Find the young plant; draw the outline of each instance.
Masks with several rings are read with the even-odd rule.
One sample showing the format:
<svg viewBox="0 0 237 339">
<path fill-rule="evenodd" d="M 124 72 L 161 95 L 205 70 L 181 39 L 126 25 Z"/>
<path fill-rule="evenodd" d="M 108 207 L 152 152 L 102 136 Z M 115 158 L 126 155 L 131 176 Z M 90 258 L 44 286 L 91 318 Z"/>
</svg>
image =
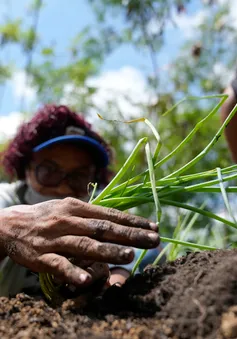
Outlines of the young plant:
<svg viewBox="0 0 237 339">
<path fill-rule="evenodd" d="M 156 146 L 153 156 L 149 142 L 151 137 L 149 135 L 139 140 L 137 144 L 126 161 L 117 174 L 103 191 L 93 199 L 89 203 L 124 210 L 152 202 L 154 202 L 155 208 L 156 221 L 159 225 L 161 235 L 162 233 L 162 206 L 174 206 L 185 210 L 194 212 L 194 219 L 187 224 L 186 229 L 186 234 L 190 230 L 198 215 L 202 215 L 221 222 L 226 225 L 233 228 L 237 228 L 237 225 L 231 211 L 229 202 L 227 197 L 227 193 L 237 193 L 237 186 L 225 188 L 224 184 L 237 178 L 237 165 L 233 165 L 222 169 L 217 168 L 199 173 L 190 174 L 186 173 L 197 164 L 213 147 L 220 137 L 237 110 L 237 104 L 233 109 L 207 146 L 195 157 L 178 169 L 170 173 L 163 177 L 157 178 L 156 175 L 158 169 L 187 146 L 189 142 L 197 132 L 218 111 L 227 98 L 227 95 L 204 96 L 202 99 L 219 98 L 220 102 L 215 106 L 205 118 L 199 121 L 193 129 L 176 148 L 162 159 L 159 159 L 159 153 L 162 146 L 160 137 L 158 132 L 148 119 L 142 118 L 124 122 L 127 123 L 137 123 L 143 122 L 147 124 L 156 140 Z M 189 203 L 183 203 L 172 199 L 173 194 L 178 192 L 187 193 L 207 192 L 212 193 L 221 193 L 226 207 L 232 220 L 226 219 L 212 212 L 206 210 L 204 206 L 196 207 Z M 174 244 L 173 250 L 176 250 L 178 246 L 202 250 L 213 250 L 218 247 L 204 245 L 200 243 L 192 243 L 185 240 L 185 236 L 181 236 L 181 232 L 175 232 L 173 238 L 169 238 L 161 236 L 161 241 L 169 244 L 158 257 L 155 261 L 156 264 L 159 258 Z M 148 167 L 146 171 L 131 177 L 123 182 L 122 181 L 123 177 L 133 169 L 136 163 L 138 154 L 145 146 Z M 52 284 L 47 280 L 51 277 L 43 278 L 40 273 L 42 288 L 49 299 L 52 294 Z M 134 266 L 132 273 L 134 273 L 145 255 L 147 251 L 143 251 Z M 196 97 L 186 98 L 192 100 L 201 100 Z M 174 109 L 179 103 L 172 108 Z"/>
<path fill-rule="evenodd" d="M 220 108 L 228 97 L 227 95 L 219 95 L 215 96 L 207 96 L 200 99 L 220 98 L 220 102 L 215 106 L 205 118 L 198 122 L 194 128 L 180 144 L 175 149 L 162 159 L 157 160 L 161 146 L 160 136 L 154 126 L 146 119 L 142 118 L 126 122 L 127 123 L 139 122 L 143 121 L 150 127 L 157 141 L 156 149 L 152 158 L 149 143 L 149 137 L 141 139 L 138 150 L 137 145 L 126 162 L 126 171 L 124 165 L 119 172 L 119 173 L 100 195 L 90 202 L 92 203 L 124 210 L 154 201 L 157 218 L 157 222 L 160 223 L 162 210 L 160 206 L 173 206 L 187 210 L 195 213 L 195 220 L 199 214 L 221 222 L 233 228 L 237 228 L 235 220 L 231 211 L 227 196 L 227 192 L 237 192 L 237 187 L 233 187 L 225 188 L 223 183 L 228 182 L 237 178 L 237 166 L 235 165 L 222 169 L 219 168 L 199 173 L 189 174 L 185 174 L 188 170 L 196 165 L 213 147 L 220 137 L 237 110 L 237 104 L 233 109 L 212 139 L 208 144 L 198 155 L 178 169 L 162 178 L 155 179 L 155 172 L 159 168 L 183 149 L 197 132 Z M 231 217 L 232 221 L 225 219 L 216 214 L 204 209 L 204 206 L 196 207 L 190 204 L 172 200 L 168 198 L 179 192 L 195 193 L 198 192 L 222 193 L 223 199 Z M 141 173 L 116 186 L 116 185 L 125 174 L 128 168 L 135 165 L 136 155 L 144 143 L 148 164 L 148 169 Z M 213 250 L 217 247 L 210 246 L 184 241 L 184 237 L 178 238 L 176 234 L 173 238 L 161 237 L 161 241 L 178 245 L 201 250 Z M 132 272 L 134 273 L 145 255 L 147 251 L 143 251 L 135 264 Z M 201 98 L 192 97 L 188 100 L 198 100 Z M 160 231 L 162 235 L 162 225 L 160 225 Z M 149 174 L 150 180 L 146 180 Z M 179 103 L 172 108 L 176 107 Z"/>
</svg>

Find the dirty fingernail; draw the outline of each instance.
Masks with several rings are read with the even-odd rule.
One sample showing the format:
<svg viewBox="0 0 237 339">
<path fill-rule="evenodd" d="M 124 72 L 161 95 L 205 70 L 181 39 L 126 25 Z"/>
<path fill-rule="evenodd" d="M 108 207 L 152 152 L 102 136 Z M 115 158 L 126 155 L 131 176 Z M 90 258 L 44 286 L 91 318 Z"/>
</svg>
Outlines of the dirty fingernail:
<svg viewBox="0 0 237 339">
<path fill-rule="evenodd" d="M 90 281 L 91 279 L 89 275 L 83 273 L 79 275 L 79 279 L 81 283 L 86 283 Z"/>
<path fill-rule="evenodd" d="M 158 242 L 159 239 L 159 235 L 158 234 L 154 232 L 155 233 L 149 233 L 148 236 L 153 243 Z"/>
<path fill-rule="evenodd" d="M 150 222 L 150 226 L 152 230 L 157 231 L 158 231 L 158 225 L 156 223 L 152 222 Z"/>
<path fill-rule="evenodd" d="M 123 251 L 123 256 L 127 259 L 132 261 L 134 257 L 134 251 L 131 249 L 128 248 Z"/>
<path fill-rule="evenodd" d="M 116 287 L 120 287 L 121 289 L 122 285 L 120 282 L 117 282 L 114 284 Z"/>
</svg>

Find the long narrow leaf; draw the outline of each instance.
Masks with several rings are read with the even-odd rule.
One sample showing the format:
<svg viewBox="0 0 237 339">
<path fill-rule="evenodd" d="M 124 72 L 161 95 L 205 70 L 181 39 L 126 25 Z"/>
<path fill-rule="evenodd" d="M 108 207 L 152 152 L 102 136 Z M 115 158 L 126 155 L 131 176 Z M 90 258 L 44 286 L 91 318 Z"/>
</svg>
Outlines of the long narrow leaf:
<svg viewBox="0 0 237 339">
<path fill-rule="evenodd" d="M 224 95 L 223 95 L 221 100 L 207 116 L 197 123 L 195 127 L 193 129 L 176 148 L 165 157 L 156 164 L 155 163 L 155 168 L 161 167 L 160 166 L 171 158 L 176 154 L 182 149 L 184 145 L 186 145 L 197 132 L 209 118 L 211 118 L 220 108 L 228 96 Z"/>
<path fill-rule="evenodd" d="M 149 172 L 150 177 L 151 187 L 155 205 L 156 213 L 157 217 L 157 221 L 159 224 L 161 217 L 162 213 L 160 204 L 156 188 L 156 183 L 154 170 L 152 157 L 149 144 L 148 142 L 145 147 Z"/>
<path fill-rule="evenodd" d="M 237 104 L 236 104 L 218 131 L 212 139 L 210 143 L 205 147 L 203 151 L 202 151 L 194 158 L 182 167 L 171 174 L 165 177 L 166 178 L 170 178 L 168 177 L 179 175 L 187 170 L 193 166 L 204 157 L 215 144 L 219 139 L 223 132 L 226 127 L 235 114 L 237 110 Z M 216 111 L 220 108 L 223 103 L 221 100 L 221 103 L 218 105 L 216 106 L 220 106 L 214 111 Z"/>
<path fill-rule="evenodd" d="M 221 173 L 221 169 L 219 168 L 217 168 L 217 173 L 219 181 L 221 192 L 223 199 L 225 205 L 228 212 L 234 223 L 236 223 L 236 221 L 231 209 L 228 198 L 224 184 L 223 185 L 224 181 Z"/>
<path fill-rule="evenodd" d="M 167 205 L 179 207 L 187 210 L 191 210 L 198 213 L 221 222 L 234 228 L 237 228 L 237 225 L 234 223 L 215 214 L 209 211 L 204 210 L 193 206 L 176 201 L 161 199 L 161 203 Z"/>
<path fill-rule="evenodd" d="M 166 242 L 174 243 L 177 244 L 185 246 L 191 248 L 196 248 L 202 250 L 217 250 L 218 248 L 210 246 L 203 245 L 189 242 L 179 240 L 165 237 L 160 237 L 161 241 Z"/>
<path fill-rule="evenodd" d="M 127 160 L 117 174 L 111 181 L 107 186 L 91 203 L 94 204 L 98 204 L 110 191 L 126 173 L 128 169 L 132 166 L 138 153 L 142 147 L 147 142 L 147 138 L 144 138 L 140 139 L 132 152 Z"/>
<path fill-rule="evenodd" d="M 162 212 L 157 193 L 156 188 L 156 183 L 154 171 L 153 162 L 152 156 L 149 144 L 148 142 L 145 146 L 145 148 L 147 159 L 148 166 L 150 179 L 153 196 L 154 201 L 155 205 L 156 214 L 157 218 L 157 224 L 161 223 L 160 222 Z M 143 250 L 141 254 L 135 264 L 132 270 L 132 274 L 134 274 L 139 266 L 147 251 L 148 250 Z"/>
</svg>

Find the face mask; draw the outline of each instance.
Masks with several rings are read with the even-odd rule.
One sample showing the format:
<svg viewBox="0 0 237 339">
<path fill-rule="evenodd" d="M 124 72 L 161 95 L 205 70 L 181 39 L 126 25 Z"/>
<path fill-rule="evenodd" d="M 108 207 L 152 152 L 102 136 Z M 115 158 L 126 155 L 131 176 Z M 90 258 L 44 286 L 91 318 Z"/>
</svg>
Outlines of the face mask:
<svg viewBox="0 0 237 339">
<path fill-rule="evenodd" d="M 43 195 L 34 190 L 31 185 L 28 185 L 25 193 L 24 200 L 25 200 L 27 204 L 32 205 L 39 203 L 57 199 L 57 200 L 62 199 L 57 196 L 51 196 Z M 84 202 L 88 202 L 89 198 L 88 196 L 83 196 L 85 197 L 78 197 L 78 199 Z"/>
</svg>

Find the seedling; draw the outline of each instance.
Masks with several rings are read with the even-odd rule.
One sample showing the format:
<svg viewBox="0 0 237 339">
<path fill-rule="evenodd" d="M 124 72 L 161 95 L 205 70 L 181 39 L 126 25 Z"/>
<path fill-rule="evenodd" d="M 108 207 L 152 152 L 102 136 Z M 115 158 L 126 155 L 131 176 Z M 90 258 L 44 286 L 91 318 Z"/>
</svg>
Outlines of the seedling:
<svg viewBox="0 0 237 339">
<path fill-rule="evenodd" d="M 153 135 L 140 139 L 128 158 L 117 174 L 103 191 L 89 203 L 114 208 L 124 211 L 134 207 L 153 202 L 155 207 L 156 222 L 160 225 L 160 233 L 162 236 L 162 206 L 173 206 L 202 215 L 221 222 L 230 227 L 237 228 L 237 225 L 230 207 L 228 199 L 228 193 L 237 193 L 237 186 L 225 188 L 224 183 L 231 181 L 237 178 L 237 165 L 233 165 L 222 169 L 218 168 L 198 173 L 190 174 L 187 173 L 189 169 L 194 167 L 211 149 L 216 143 L 220 137 L 237 110 L 237 104 L 233 109 L 207 146 L 196 156 L 180 168 L 168 174 L 162 178 L 156 178 L 156 171 L 169 160 L 186 147 L 191 139 L 197 132 L 220 108 L 228 97 L 227 95 L 216 95 L 203 97 L 201 99 L 220 98 L 219 102 L 204 119 L 200 120 L 193 129 L 176 148 L 162 159 L 159 159 L 159 153 L 162 146 L 160 137 L 158 132 L 148 119 L 143 118 L 124 122 L 127 123 L 146 123 L 151 130 Z M 173 194 L 178 192 L 189 193 L 205 192 L 214 193 L 221 193 L 231 220 L 226 219 L 212 212 L 206 210 L 204 206 L 197 207 L 190 204 L 172 200 Z M 146 171 L 136 175 L 123 182 L 121 182 L 126 173 L 136 165 L 137 156 L 145 147 L 148 167 Z M 162 242 L 178 245 L 201 250 L 215 250 L 217 247 L 184 241 L 183 238 L 169 238 L 160 236 Z M 40 274 L 40 282 L 43 290 L 47 298 L 51 299 L 53 294 L 50 276 L 42 278 L 43 274 Z M 147 251 L 143 251 L 134 266 L 132 272 L 133 275 Z M 154 154 L 152 154 L 149 141 L 151 137 L 156 139 L 156 145 Z M 192 97 L 187 100 L 201 100 L 196 97 Z M 164 114 L 170 113 L 179 103 L 170 110 Z M 159 256 L 155 262 L 157 264 Z"/>
</svg>

